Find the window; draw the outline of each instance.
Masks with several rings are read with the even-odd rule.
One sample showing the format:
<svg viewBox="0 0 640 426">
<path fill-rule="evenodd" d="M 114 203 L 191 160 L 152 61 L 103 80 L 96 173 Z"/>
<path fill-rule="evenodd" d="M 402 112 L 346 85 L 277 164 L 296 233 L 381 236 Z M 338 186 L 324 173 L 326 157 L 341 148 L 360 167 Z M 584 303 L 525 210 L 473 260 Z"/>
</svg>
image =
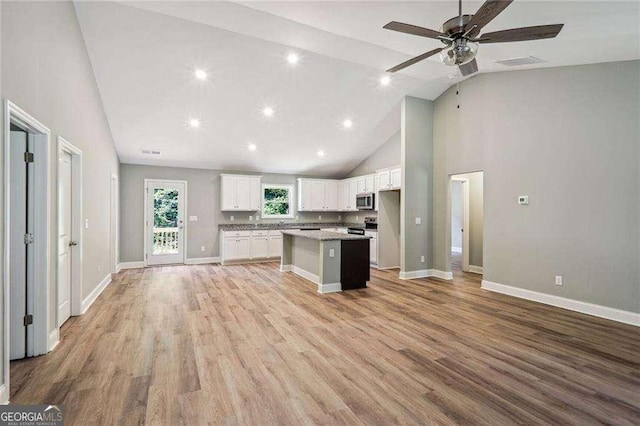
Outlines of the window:
<svg viewBox="0 0 640 426">
<path fill-rule="evenodd" d="M 292 205 L 293 191 L 293 185 L 262 184 L 262 218 L 294 218 Z"/>
</svg>

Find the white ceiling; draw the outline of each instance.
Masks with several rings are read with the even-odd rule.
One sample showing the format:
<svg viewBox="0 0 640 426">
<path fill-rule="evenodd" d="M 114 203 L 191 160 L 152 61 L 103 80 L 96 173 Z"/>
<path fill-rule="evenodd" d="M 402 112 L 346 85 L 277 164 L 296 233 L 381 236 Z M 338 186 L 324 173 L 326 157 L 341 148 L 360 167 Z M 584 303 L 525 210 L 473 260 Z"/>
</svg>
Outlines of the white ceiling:
<svg viewBox="0 0 640 426">
<path fill-rule="evenodd" d="M 171 1 L 149 2 L 75 2 L 77 14 L 121 161 L 128 163 L 333 176 L 347 173 L 400 129 L 398 102 L 407 94 L 433 100 L 453 82 L 447 77 L 455 71 L 432 58 L 396 74 L 388 87 L 379 87 L 378 80 L 386 68 L 441 45 L 438 41 L 382 30 L 383 25 L 393 19 L 436 29 L 447 19 L 457 14 L 457 3 L 451 0 L 438 2 L 289 2 L 193 2 Z M 530 2 L 517 0 L 487 27 L 487 31 L 523 26 L 566 23 L 560 35 L 555 40 L 485 45 L 480 47 L 478 61 L 481 72 L 640 59 L 640 3 L 601 1 Z M 544 64 L 510 68 L 493 63 L 497 60 L 532 55 L 548 61 Z M 197 67 L 207 70 L 211 78 L 205 82 L 195 80 L 192 73 Z M 285 60 L 291 50 L 302 56 L 299 63 L 292 68 Z M 473 13 L 482 2 L 464 2 L 464 13 Z M 267 105 L 274 108 L 275 116 L 268 119 L 260 112 Z M 159 149 L 163 154 L 152 157 L 142 154 L 143 149 Z M 341 124 L 346 117 L 354 120 L 354 127 L 346 131 Z M 197 130 L 187 125 L 190 118 L 198 118 L 202 124 Z M 247 150 L 250 141 L 259 147 L 254 153 Z M 317 150 L 325 150 L 325 158 L 316 157 Z"/>
</svg>

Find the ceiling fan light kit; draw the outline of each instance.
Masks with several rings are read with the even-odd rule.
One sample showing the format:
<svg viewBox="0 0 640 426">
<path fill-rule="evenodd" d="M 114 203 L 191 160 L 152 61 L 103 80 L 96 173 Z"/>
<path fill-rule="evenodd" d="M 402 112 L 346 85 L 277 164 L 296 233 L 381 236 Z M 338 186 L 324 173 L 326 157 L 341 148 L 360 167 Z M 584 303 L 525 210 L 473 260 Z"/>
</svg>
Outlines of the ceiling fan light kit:
<svg viewBox="0 0 640 426">
<path fill-rule="evenodd" d="M 474 15 L 462 14 L 462 0 L 459 0 L 459 15 L 445 22 L 442 26 L 442 31 L 437 31 L 409 24 L 393 21 L 387 24 L 383 28 L 408 34 L 440 40 L 446 47 L 432 50 L 402 63 L 386 71 L 389 72 L 396 72 L 439 53 L 441 61 L 447 66 L 457 66 L 464 77 L 479 71 L 475 58 L 480 43 L 496 43 L 537 40 L 557 37 L 564 24 L 544 25 L 511 29 L 482 34 L 478 39 L 481 30 L 511 4 L 513 0 L 487 0 Z"/>
</svg>

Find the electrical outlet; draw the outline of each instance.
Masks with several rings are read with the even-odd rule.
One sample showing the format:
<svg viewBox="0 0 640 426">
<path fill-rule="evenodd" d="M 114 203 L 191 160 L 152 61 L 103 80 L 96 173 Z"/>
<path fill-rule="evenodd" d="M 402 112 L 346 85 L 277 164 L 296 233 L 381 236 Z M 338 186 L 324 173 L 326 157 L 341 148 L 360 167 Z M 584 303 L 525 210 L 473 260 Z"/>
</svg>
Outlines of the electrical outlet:
<svg viewBox="0 0 640 426">
<path fill-rule="evenodd" d="M 338 220 L 341 220 L 342 216 L 340 215 L 338 215 Z"/>
<path fill-rule="evenodd" d="M 555 284 L 559 286 L 562 286 L 563 284 L 563 277 L 558 275 L 556 275 L 555 278 Z"/>
<path fill-rule="evenodd" d="M 424 263 L 425 261 L 425 257 L 423 254 L 420 259 L 421 263 Z"/>
<path fill-rule="evenodd" d="M 256 221 L 259 221 L 260 220 L 260 216 L 258 215 L 256 215 Z"/>
<path fill-rule="evenodd" d="M 198 221 L 198 217 L 196 216 L 189 216 L 189 221 L 194 222 Z"/>
<path fill-rule="evenodd" d="M 230 221 L 234 221 L 235 219 L 233 215 L 231 216 L 230 217 Z"/>
<path fill-rule="evenodd" d="M 249 217 L 249 221 L 253 221 L 253 216 L 250 215 Z"/>
<path fill-rule="evenodd" d="M 334 249 L 330 249 L 329 252 L 329 257 L 331 258 L 335 257 L 335 251 Z"/>
<path fill-rule="evenodd" d="M 89 220 L 87 219 L 85 219 L 85 229 L 88 229 L 89 227 Z"/>
<path fill-rule="evenodd" d="M 320 214 L 318 217 L 318 220 L 321 220 L 322 218 L 322 217 Z"/>
<path fill-rule="evenodd" d="M 417 225 L 421 225 L 421 219 L 420 217 L 416 217 L 415 220 L 415 224 Z"/>
<path fill-rule="evenodd" d="M 97 272 L 101 272 L 101 265 L 97 265 Z"/>
<path fill-rule="evenodd" d="M 360 220 L 359 219 L 359 217 L 357 214 L 356 216 L 356 221 Z"/>
<path fill-rule="evenodd" d="M 205 252 L 206 250 L 205 246 L 201 246 L 201 252 Z"/>
</svg>

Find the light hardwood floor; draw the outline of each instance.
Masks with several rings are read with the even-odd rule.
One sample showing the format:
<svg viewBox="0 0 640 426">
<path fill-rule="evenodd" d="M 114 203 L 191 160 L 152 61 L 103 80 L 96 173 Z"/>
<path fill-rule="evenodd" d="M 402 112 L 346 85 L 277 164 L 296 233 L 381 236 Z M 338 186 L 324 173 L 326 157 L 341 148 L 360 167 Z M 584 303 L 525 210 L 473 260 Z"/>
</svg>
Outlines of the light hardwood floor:
<svg viewBox="0 0 640 426">
<path fill-rule="evenodd" d="M 11 363 L 12 403 L 64 403 L 70 424 L 350 424 L 598 424 L 638 424 L 640 420 L 640 335 L 634 327 L 480 290 L 480 275 L 459 273 L 452 283 L 433 279 L 398 281 L 396 271 L 373 271 L 369 289 L 320 296 L 316 286 L 290 273 L 280 273 L 275 263 L 244 266 L 181 266 L 131 270 L 120 273 L 85 315 L 66 322 L 59 347 L 47 356 Z"/>
</svg>

